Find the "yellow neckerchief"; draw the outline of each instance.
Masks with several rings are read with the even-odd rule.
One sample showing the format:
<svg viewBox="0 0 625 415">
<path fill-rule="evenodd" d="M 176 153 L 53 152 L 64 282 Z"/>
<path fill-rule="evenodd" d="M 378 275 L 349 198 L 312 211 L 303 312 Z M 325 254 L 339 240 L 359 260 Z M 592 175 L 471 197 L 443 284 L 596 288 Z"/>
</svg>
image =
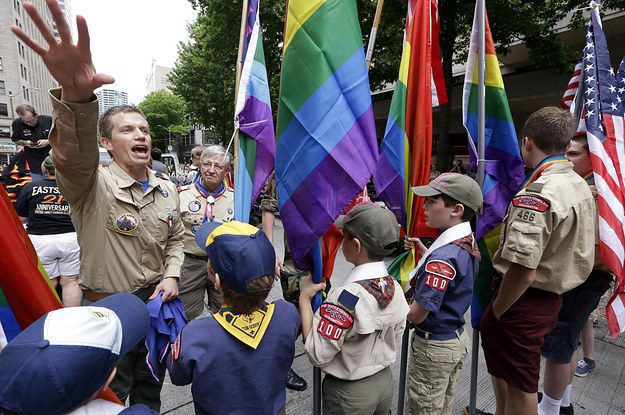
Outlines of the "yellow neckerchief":
<svg viewBox="0 0 625 415">
<path fill-rule="evenodd" d="M 257 348 L 264 335 L 273 315 L 274 309 L 274 304 L 264 304 L 262 307 L 250 314 L 242 314 L 238 313 L 228 305 L 224 304 L 218 312 L 213 315 L 217 322 L 227 331 L 236 338 L 245 344 L 255 349 Z"/>
</svg>

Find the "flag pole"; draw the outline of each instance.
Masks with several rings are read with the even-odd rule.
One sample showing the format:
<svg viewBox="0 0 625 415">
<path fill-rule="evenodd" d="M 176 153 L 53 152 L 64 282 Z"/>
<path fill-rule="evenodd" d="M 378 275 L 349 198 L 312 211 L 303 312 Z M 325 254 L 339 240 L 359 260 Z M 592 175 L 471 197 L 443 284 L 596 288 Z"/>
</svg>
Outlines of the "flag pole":
<svg viewBox="0 0 625 415">
<path fill-rule="evenodd" d="M 481 188 L 484 182 L 485 170 L 484 162 L 485 154 L 485 0 L 478 0 L 478 144 L 477 167 L 477 183 Z M 470 395 L 469 410 L 471 415 L 476 415 L 477 378 L 478 374 L 479 346 L 479 341 L 480 331 L 473 328 L 472 345 L 471 374 L 470 381 Z"/>
<path fill-rule="evenodd" d="M 246 35 L 246 24 L 247 18 L 248 0 L 243 0 L 240 30 L 240 35 L 238 53 L 236 65 L 235 95 L 235 113 L 236 115 L 237 100 L 244 57 L 242 57 L 244 40 Z M 239 139 L 239 135 L 238 120 L 234 119 L 235 126 L 234 137 L 234 177 L 237 178 L 238 158 L 238 151 L 239 147 L 238 143 Z"/>
<path fill-rule="evenodd" d="M 379 24 L 384 3 L 384 0 L 378 0 L 378 5 L 377 3 L 376 11 L 372 28 L 370 34 L 367 48 L 366 57 L 366 63 L 367 71 L 369 71 L 376 39 L 377 35 L 377 32 Z"/>
</svg>

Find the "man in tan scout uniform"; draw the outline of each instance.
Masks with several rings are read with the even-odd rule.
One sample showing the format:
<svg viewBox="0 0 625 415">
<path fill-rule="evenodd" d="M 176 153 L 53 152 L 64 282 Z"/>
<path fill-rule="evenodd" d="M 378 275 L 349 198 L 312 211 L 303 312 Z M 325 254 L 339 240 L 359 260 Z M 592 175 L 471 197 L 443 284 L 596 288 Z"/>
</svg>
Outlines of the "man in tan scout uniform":
<svg viewBox="0 0 625 415">
<path fill-rule="evenodd" d="M 206 264 L 207 260 L 207 254 L 203 249 L 199 248 L 195 240 L 195 234 L 204 222 L 210 222 L 214 221 L 224 223 L 232 221 L 234 217 L 234 193 L 233 189 L 225 185 L 224 179 L 231 157 L 221 145 L 213 145 L 208 147 L 201 153 L 199 166 L 200 171 L 195 182 L 179 188 L 180 210 L 185 230 L 184 235 L 184 260 L 181 273 L 183 277 L 180 286 L 180 297 L 183 303 L 187 317 L 191 320 L 201 315 L 204 308 L 203 304 L 204 292 L 208 293 L 211 311 L 215 313 L 220 309 L 223 301 L 220 294 L 208 277 Z"/>
<path fill-rule="evenodd" d="M 563 155 L 575 126 L 573 117 L 566 111 L 553 107 L 547 107 L 533 113 L 525 123 L 521 148 L 522 157 L 527 167 L 534 169 L 511 202 L 502 226 L 499 248 L 493 259 L 494 268 L 503 274 L 500 285 L 480 322 L 485 358 L 495 391 L 498 415 L 533 415 L 537 413 L 537 393 L 540 365 L 540 350 L 547 336 L 555 327 L 562 300 L 561 294 L 581 284 L 592 270 L 594 258 L 594 215 L 595 209 L 593 197 L 585 181 L 573 171 L 573 165 Z"/>
<path fill-rule="evenodd" d="M 97 119 L 99 105 L 92 91 L 115 80 L 110 76 L 96 73 L 90 54 L 88 32 L 84 18 L 77 16 L 78 44 L 72 44 L 70 30 L 57 3 L 51 0 L 49 7 L 58 29 L 60 43 L 32 4 L 23 5 L 49 46 L 46 50 L 15 26 L 12 31 L 42 58 L 47 68 L 62 88 L 51 92 L 55 115 L 54 126 L 50 134 L 51 153 L 56 169 L 59 188 L 69 203 L 81 250 L 80 286 L 84 291 L 83 306 L 114 293 L 134 293 L 145 301 L 162 293 L 162 301 L 169 301 L 177 297 L 182 254 L 183 225 L 180 219 L 178 194 L 172 183 L 158 178 L 147 167 L 150 157 L 151 141 L 148 124 L 142 112 L 137 107 L 125 106 L 112 108 L 103 115 L 100 123 L 101 141 L 114 160 L 108 168 L 98 168 Z M 143 341 L 117 362 L 117 374 L 110 386 L 123 402 L 130 394 L 130 404 L 144 403 L 156 411 L 160 410 L 160 384 L 151 377 L 145 364 L 146 349 Z M 164 377 L 165 364 L 157 370 Z"/>
</svg>

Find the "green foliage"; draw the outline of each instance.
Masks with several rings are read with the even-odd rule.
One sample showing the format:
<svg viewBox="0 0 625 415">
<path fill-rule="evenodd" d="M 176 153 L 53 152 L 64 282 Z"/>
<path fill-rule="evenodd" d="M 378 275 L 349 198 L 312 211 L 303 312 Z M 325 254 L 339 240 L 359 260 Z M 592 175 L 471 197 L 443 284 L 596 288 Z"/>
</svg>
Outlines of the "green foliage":
<svg viewBox="0 0 625 415">
<path fill-rule="evenodd" d="M 178 97 L 169 92 L 162 90 L 149 93 L 145 98 L 138 106 L 143 111 L 150 126 L 152 139 L 155 146 L 165 150 L 167 146 L 169 137 L 168 128 L 171 132 L 171 138 L 187 135 L 190 130 L 188 123 L 184 118 L 185 112 L 185 107 L 183 101 Z"/>
</svg>

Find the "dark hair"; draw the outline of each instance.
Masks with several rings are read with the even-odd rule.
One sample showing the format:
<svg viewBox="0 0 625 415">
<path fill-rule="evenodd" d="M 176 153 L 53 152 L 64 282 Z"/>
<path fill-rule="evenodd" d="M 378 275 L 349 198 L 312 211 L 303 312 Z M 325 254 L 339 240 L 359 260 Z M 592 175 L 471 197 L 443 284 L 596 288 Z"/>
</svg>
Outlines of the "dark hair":
<svg viewBox="0 0 625 415">
<path fill-rule="evenodd" d="M 443 202 L 444 202 L 444 206 L 449 208 L 453 207 L 457 204 L 461 204 L 464 208 L 464 211 L 460 218 L 462 222 L 467 222 L 471 220 L 475 214 L 474 210 L 470 208 L 464 204 L 449 196 L 444 194 L 439 195 L 430 197 L 433 198 L 442 198 Z"/>
<path fill-rule="evenodd" d="M 38 114 L 34 107 L 30 105 L 26 104 L 21 104 L 17 106 L 15 110 L 18 115 L 25 115 L 26 112 L 30 112 L 33 116 L 37 116 Z"/>
<path fill-rule="evenodd" d="M 114 128 L 113 116 L 119 113 L 136 113 L 140 114 L 143 118 L 147 120 L 142 110 L 135 106 L 129 105 L 121 105 L 119 106 L 111 107 L 101 115 L 98 124 L 99 129 L 101 137 L 111 138 L 113 128 Z"/>
<path fill-rule="evenodd" d="M 162 152 L 163 151 L 156 147 L 155 147 L 151 149 L 151 156 L 153 160 L 159 161 L 161 158 Z"/>
<path fill-rule="evenodd" d="M 384 255 L 379 255 L 372 251 L 359 239 L 359 240 L 364 248 L 366 248 L 367 256 L 368 260 L 377 262 L 379 261 L 383 261 L 385 257 Z M 347 229 L 344 229 L 347 234 L 350 241 L 357 237 L 354 237 Z"/>
<path fill-rule="evenodd" d="M 575 135 L 571 140 L 571 141 L 575 141 L 581 143 L 584 149 L 588 152 L 589 152 L 589 148 L 588 144 L 587 135 L 585 134 L 578 134 L 580 135 Z"/>
<path fill-rule="evenodd" d="M 48 155 L 44 160 L 41 165 L 42 171 L 43 173 L 43 170 L 47 171 L 50 176 L 55 176 L 55 167 L 53 163 L 52 159 L 50 155 Z"/>
<path fill-rule="evenodd" d="M 575 131 L 575 119 L 569 111 L 552 106 L 541 108 L 530 115 L 523 128 L 523 137 L 529 137 L 540 150 L 549 155 L 564 153 L 569 142 Z"/>
<path fill-rule="evenodd" d="M 236 312 L 244 314 L 250 314 L 258 309 L 262 306 L 270 291 L 274 281 L 274 275 L 264 275 L 252 281 L 246 285 L 247 291 L 254 293 L 264 293 L 264 295 L 256 296 L 247 295 L 236 291 L 222 279 L 220 279 L 221 287 L 225 303 L 232 307 Z"/>
</svg>

